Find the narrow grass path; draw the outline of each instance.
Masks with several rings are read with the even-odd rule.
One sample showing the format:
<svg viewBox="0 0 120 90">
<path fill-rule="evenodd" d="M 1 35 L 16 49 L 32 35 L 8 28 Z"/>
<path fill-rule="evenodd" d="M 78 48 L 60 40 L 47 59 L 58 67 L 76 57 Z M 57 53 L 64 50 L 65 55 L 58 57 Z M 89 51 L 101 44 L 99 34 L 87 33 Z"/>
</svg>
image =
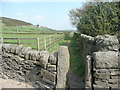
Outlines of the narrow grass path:
<svg viewBox="0 0 120 90">
<path fill-rule="evenodd" d="M 83 80 L 84 76 L 84 65 L 82 60 L 80 56 L 80 51 L 79 51 L 77 42 L 75 38 L 73 37 L 69 40 L 67 40 L 67 41 L 64 45 L 68 46 L 70 55 L 70 67 L 68 75 L 68 85 L 69 89 L 73 90 L 71 89 L 76 88 L 80 88 L 78 89 L 82 90 L 83 87 L 84 89 L 84 84 Z"/>
</svg>

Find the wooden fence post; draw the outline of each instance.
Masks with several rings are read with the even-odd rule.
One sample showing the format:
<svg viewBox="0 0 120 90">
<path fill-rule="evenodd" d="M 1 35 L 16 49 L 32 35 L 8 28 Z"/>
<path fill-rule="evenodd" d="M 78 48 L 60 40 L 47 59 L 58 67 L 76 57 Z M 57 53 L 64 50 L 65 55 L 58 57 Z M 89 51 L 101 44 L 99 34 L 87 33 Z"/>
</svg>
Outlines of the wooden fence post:
<svg viewBox="0 0 120 90">
<path fill-rule="evenodd" d="M 55 43 L 56 37 L 54 34 L 54 40 L 53 45 L 55 45 L 56 41 Z"/>
<path fill-rule="evenodd" d="M 46 50 L 47 49 L 46 46 L 46 35 L 44 38 L 44 49 Z"/>
<path fill-rule="evenodd" d="M 60 38 L 58 34 L 57 39 L 57 43 L 59 43 L 59 38 Z"/>
<path fill-rule="evenodd" d="M 20 45 L 20 39 L 18 37 L 17 40 L 18 45 Z"/>
<path fill-rule="evenodd" d="M 39 38 L 35 38 L 37 39 L 37 50 L 38 52 L 40 48 L 39 45 Z"/>
<path fill-rule="evenodd" d="M 0 43 L 3 44 L 3 37 L 0 38 Z"/>
<path fill-rule="evenodd" d="M 49 49 L 51 49 L 51 38 L 49 34 Z"/>
</svg>

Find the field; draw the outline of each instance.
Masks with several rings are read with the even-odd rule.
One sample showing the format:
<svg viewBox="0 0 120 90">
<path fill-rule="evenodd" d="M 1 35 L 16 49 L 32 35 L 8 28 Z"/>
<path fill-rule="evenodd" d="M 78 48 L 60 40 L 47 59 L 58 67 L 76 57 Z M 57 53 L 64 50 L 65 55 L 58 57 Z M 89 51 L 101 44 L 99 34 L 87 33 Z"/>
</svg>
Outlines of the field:
<svg viewBox="0 0 120 90">
<path fill-rule="evenodd" d="M 54 51 L 58 49 L 60 44 L 64 42 L 65 42 L 64 37 L 64 36 L 63 32 L 54 30 L 48 28 L 42 27 L 38 28 L 34 26 L 28 26 L 16 27 L 12 26 L 6 27 L 8 26 L 3 26 L 2 29 L 1 34 L 2 32 L 3 42 L 3 43 L 12 44 L 21 44 L 28 47 L 32 47 L 35 50 L 48 50 L 50 52 Z"/>
</svg>

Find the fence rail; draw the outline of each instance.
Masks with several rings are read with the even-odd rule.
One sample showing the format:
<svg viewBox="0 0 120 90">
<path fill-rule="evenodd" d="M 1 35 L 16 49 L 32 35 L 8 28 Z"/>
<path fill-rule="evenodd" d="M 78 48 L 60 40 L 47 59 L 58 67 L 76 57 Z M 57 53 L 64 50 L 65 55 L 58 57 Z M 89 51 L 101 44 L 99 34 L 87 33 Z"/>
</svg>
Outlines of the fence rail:
<svg viewBox="0 0 120 90">
<path fill-rule="evenodd" d="M 35 49 L 39 51 L 40 50 L 44 50 L 42 49 L 47 50 L 51 48 L 62 41 L 64 39 L 64 35 L 62 34 L 60 35 L 52 35 L 46 36 L 35 38 L 2 38 L 0 39 L 0 43 L 7 44 L 16 44 L 21 45 L 19 44 L 23 45 L 30 46 L 33 48 L 31 49 Z"/>
<path fill-rule="evenodd" d="M 36 39 L 34 38 L 18 38 L 21 39 Z M 6 39 L 19 39 L 17 38 L 3 38 Z"/>
<path fill-rule="evenodd" d="M 11 33 L 4 32 L 0 32 L 0 33 L 5 34 L 22 34 L 22 35 L 26 34 L 24 35 L 29 34 L 39 34 L 39 35 L 43 34 L 47 35 L 45 34 L 49 35 L 53 35 L 56 33 L 49 33 L 50 32 L 46 33 L 48 32 L 44 33 L 35 33 L 37 32 L 32 33 L 28 33 L 24 32 L 26 33 L 21 32 L 17 32 L 15 33 L 11 32 Z M 61 32 L 57 33 L 55 34 L 58 34 L 60 35 L 64 33 L 59 33 Z"/>
</svg>

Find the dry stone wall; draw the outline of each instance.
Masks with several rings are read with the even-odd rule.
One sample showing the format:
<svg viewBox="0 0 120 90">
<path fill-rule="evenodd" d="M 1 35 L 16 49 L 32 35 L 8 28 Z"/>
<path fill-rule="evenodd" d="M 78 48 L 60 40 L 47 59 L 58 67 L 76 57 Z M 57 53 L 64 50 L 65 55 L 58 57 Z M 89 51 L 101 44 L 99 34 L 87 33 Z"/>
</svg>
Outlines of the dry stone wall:
<svg viewBox="0 0 120 90">
<path fill-rule="evenodd" d="M 85 68 L 86 76 L 85 74 L 85 79 L 86 83 L 85 88 L 88 88 L 94 90 L 98 90 L 98 88 L 102 88 L 104 89 L 111 90 L 115 88 L 117 89 L 120 88 L 120 57 L 119 48 L 119 44 L 118 40 L 116 36 L 105 35 L 101 35 L 94 37 L 88 36 L 83 34 L 75 33 L 75 34 L 78 39 L 79 44 L 81 53 L 81 55 L 83 58 L 85 62 L 86 67 Z"/>
<path fill-rule="evenodd" d="M 30 48 L 32 47 L 24 47 L 23 45 L 19 45 L 3 44 L 1 47 L 2 54 L 1 52 L 2 59 L 0 61 L 0 67 L 1 69 L 0 78 L 8 79 L 12 79 L 23 82 L 27 82 L 31 84 L 33 87 L 38 88 L 47 88 L 52 89 L 52 90 L 56 88 L 56 85 L 60 86 L 58 85 L 60 84 L 57 78 L 62 79 L 67 75 L 67 71 L 68 71 L 69 67 L 64 67 L 64 70 L 67 70 L 63 72 L 60 72 L 65 76 L 61 77 L 59 75 L 60 70 L 56 68 L 61 68 L 62 65 L 64 65 L 64 62 L 68 65 L 69 65 L 69 55 L 68 48 L 65 46 L 61 46 L 59 51 L 58 52 L 54 52 L 50 54 L 46 51 L 34 51 Z M 64 79 L 63 83 L 65 84 L 61 86 L 58 88 L 65 88 L 66 83 L 67 79 Z M 61 58 L 59 60 L 59 57 L 62 57 L 62 59 L 63 61 L 59 61 L 61 60 Z M 60 51 L 63 50 L 65 51 Z M 60 56 L 61 54 L 62 56 Z"/>
</svg>

